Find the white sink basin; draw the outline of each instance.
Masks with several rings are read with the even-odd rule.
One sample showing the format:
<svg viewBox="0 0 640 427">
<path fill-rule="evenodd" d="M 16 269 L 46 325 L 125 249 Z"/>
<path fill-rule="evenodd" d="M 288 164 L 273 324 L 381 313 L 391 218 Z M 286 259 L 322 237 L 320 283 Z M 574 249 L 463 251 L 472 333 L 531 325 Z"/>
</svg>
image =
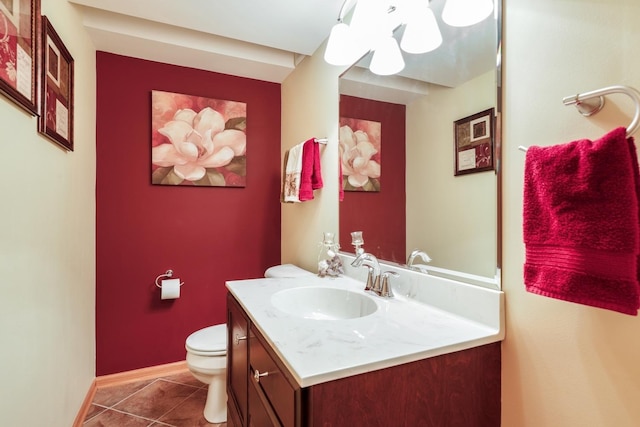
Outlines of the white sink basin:
<svg viewBox="0 0 640 427">
<path fill-rule="evenodd" d="M 366 316 L 374 313 L 378 308 L 373 298 L 364 294 L 342 289 L 322 287 L 304 287 L 279 291 L 272 295 L 271 302 L 275 307 L 284 312 L 295 316 L 309 319 L 326 320 L 353 319 Z"/>
</svg>

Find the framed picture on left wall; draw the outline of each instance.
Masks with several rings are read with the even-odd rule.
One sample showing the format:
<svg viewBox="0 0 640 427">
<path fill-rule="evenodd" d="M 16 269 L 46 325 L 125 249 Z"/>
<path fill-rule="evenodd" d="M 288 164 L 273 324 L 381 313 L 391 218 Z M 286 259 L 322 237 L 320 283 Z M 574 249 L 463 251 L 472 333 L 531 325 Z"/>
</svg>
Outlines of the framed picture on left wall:
<svg viewBox="0 0 640 427">
<path fill-rule="evenodd" d="M 40 17 L 40 0 L 0 0 L 0 93 L 32 115 L 37 115 L 37 71 L 39 62 L 37 45 Z"/>
<path fill-rule="evenodd" d="M 40 115 L 38 123 L 38 131 L 70 152 L 74 150 L 73 135 L 73 113 L 74 107 L 73 94 L 74 60 L 47 17 L 43 15 L 42 20 L 41 57 L 42 61 L 41 74 L 41 85 L 39 97 L 39 103 Z"/>
</svg>

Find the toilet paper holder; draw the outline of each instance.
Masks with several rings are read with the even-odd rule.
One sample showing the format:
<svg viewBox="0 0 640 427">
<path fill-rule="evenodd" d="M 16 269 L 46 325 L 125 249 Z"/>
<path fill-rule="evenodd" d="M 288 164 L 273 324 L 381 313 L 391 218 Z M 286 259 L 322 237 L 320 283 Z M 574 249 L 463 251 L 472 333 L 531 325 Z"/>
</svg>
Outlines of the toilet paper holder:
<svg viewBox="0 0 640 427">
<path fill-rule="evenodd" d="M 169 269 L 163 274 L 158 275 L 155 280 L 155 283 L 157 287 L 161 289 L 162 287 L 161 283 L 159 283 L 159 280 L 162 278 L 171 278 L 173 275 L 173 270 Z M 182 286 L 184 283 L 185 282 L 180 282 L 180 286 Z"/>
</svg>

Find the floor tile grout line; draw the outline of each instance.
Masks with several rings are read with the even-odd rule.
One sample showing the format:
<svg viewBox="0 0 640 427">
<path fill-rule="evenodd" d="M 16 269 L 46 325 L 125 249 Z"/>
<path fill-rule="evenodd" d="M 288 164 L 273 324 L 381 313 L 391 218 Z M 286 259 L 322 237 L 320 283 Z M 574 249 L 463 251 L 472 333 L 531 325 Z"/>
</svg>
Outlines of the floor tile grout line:
<svg viewBox="0 0 640 427">
<path fill-rule="evenodd" d="M 113 409 L 114 407 L 128 399 L 134 395 L 145 389 L 155 383 L 159 379 L 155 379 L 148 384 L 123 398 L 112 405 L 107 408 L 109 409 Z M 102 406 L 106 406 L 104 405 L 99 405 Z"/>
<path fill-rule="evenodd" d="M 174 406 L 163 414 L 158 417 L 157 421 L 161 422 L 163 421 L 159 421 L 161 418 L 168 414 L 182 404 L 187 400 L 197 393 L 200 389 L 196 389 L 190 394 L 181 401 Z"/>
<path fill-rule="evenodd" d="M 139 415 L 120 410 L 113 408 L 108 408 L 107 410 L 113 411 L 116 412 L 130 416 L 137 418 L 142 419 L 146 421 L 150 421 L 152 423 L 157 422 L 157 420 Z"/>
<path fill-rule="evenodd" d="M 152 423 L 147 426 L 147 427 L 151 427 L 159 423 L 161 425 L 159 426 L 174 427 L 179 427 L 172 424 L 165 423 L 160 421 L 153 421 Z"/>
<path fill-rule="evenodd" d="M 102 404 L 92 403 L 94 405 L 103 408 L 103 410 L 94 416 L 88 419 L 85 418 L 83 425 L 87 422 L 93 419 L 107 411 L 110 410 L 120 413 L 151 421 L 152 423 L 156 421 L 152 419 L 114 408 L 116 406 L 143 390 L 155 383 L 159 378 L 154 379 L 148 384 L 132 393 L 129 394 L 121 399 L 110 406 L 107 406 Z"/>
<path fill-rule="evenodd" d="M 203 387 L 201 385 L 197 385 L 189 384 L 166 378 L 159 378 L 159 379 L 176 384 L 187 386 L 199 389 Z"/>
<path fill-rule="evenodd" d="M 91 404 L 98 407 L 102 409 L 101 410 L 95 414 L 87 418 L 85 415 L 85 418 L 82 423 L 83 425 L 85 424 L 89 421 L 104 413 L 105 411 L 109 410 L 109 408 L 102 405 L 98 405 L 98 404 L 93 403 Z"/>
<path fill-rule="evenodd" d="M 191 385 L 168 379 L 161 377 L 154 379 L 148 384 L 141 388 L 133 392 L 111 406 L 96 404 L 96 405 L 108 408 L 109 409 L 113 408 L 131 397 L 137 394 L 156 383 L 160 381 L 164 381 L 193 388 L 200 389 L 196 386 Z M 121 409 L 120 412 L 124 412 Z"/>
</svg>

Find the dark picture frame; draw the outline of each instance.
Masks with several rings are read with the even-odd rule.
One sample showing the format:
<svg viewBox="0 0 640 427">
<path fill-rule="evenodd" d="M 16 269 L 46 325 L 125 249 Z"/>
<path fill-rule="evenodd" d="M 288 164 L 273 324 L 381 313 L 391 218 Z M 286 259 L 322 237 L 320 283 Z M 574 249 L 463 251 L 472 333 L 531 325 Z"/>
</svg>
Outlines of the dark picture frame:
<svg viewBox="0 0 640 427">
<path fill-rule="evenodd" d="M 39 97 L 39 105 L 40 115 L 38 123 L 38 131 L 67 150 L 74 151 L 73 133 L 74 103 L 73 96 L 74 60 L 47 17 L 43 15 L 42 19 L 41 54 L 41 85 Z"/>
<path fill-rule="evenodd" d="M 38 43 L 40 30 L 40 0 L 0 0 L 0 93 L 33 116 L 37 115 L 38 77 L 37 71 L 39 67 Z"/>
<path fill-rule="evenodd" d="M 454 124 L 454 150 L 455 164 L 454 175 L 456 176 L 485 171 L 494 170 L 494 146 L 495 122 L 494 107 L 455 121 Z"/>
</svg>

